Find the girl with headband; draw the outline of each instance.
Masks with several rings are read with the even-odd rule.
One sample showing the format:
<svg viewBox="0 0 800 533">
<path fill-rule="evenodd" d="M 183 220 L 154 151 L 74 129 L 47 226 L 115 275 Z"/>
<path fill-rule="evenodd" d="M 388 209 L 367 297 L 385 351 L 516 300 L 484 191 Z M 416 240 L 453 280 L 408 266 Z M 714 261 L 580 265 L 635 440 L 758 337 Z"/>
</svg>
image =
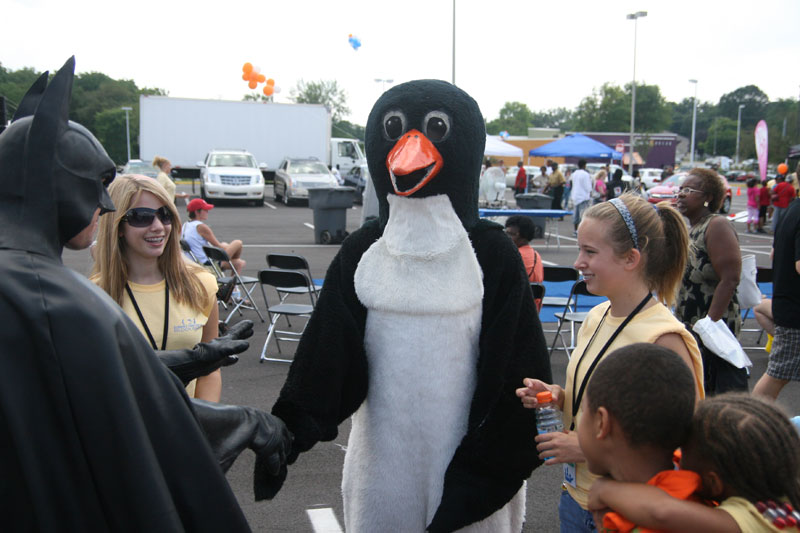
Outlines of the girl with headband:
<svg viewBox="0 0 800 533">
<path fill-rule="evenodd" d="M 527 378 L 517 393 L 525 407 L 536 408 L 535 394 L 548 389 L 564 414 L 565 432 L 541 434 L 536 437 L 537 451 L 547 465 L 562 464 L 565 473 L 559 510 L 561 531 L 595 531 L 591 512 L 587 511 L 589 490 L 596 477 L 588 471 L 575 430 L 581 415 L 580 407 L 582 396 L 596 366 L 609 353 L 620 347 L 639 342 L 654 343 L 675 351 L 693 372 L 698 399 L 703 398 L 703 371 L 700 353 L 695 339 L 669 310 L 681 281 L 688 253 L 688 233 L 681 215 L 665 202 L 655 208 L 640 196 L 625 194 L 620 197 L 589 207 L 578 229 L 578 256 L 573 266 L 580 271 L 590 293 L 609 298 L 591 310 L 579 330 L 576 345 L 568 364 L 565 387 Z"/>
</svg>

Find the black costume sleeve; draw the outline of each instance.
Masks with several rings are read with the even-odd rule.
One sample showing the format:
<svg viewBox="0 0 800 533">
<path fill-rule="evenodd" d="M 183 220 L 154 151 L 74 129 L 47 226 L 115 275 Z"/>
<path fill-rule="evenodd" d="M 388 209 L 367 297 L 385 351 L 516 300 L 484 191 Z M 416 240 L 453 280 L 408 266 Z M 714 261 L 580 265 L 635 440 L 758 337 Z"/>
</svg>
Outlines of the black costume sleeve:
<svg viewBox="0 0 800 533">
<path fill-rule="evenodd" d="M 366 397 L 368 380 L 366 356 L 363 344 L 367 311 L 356 297 L 353 275 L 362 255 L 381 234 L 376 222 L 370 222 L 347 238 L 329 267 L 318 302 L 297 349 L 286 381 L 271 412 L 284 421 L 295 437 L 289 462 L 294 462 L 300 452 L 308 451 L 316 442 L 333 440 L 338 435 L 338 424 L 355 412 Z"/>
<path fill-rule="evenodd" d="M 430 532 L 452 531 L 486 518 L 507 503 L 540 463 L 533 438 L 537 435 L 534 410 L 524 408 L 515 393 L 526 376 L 552 383 L 549 354 L 520 254 L 498 225 L 482 220 L 469 234 L 484 275 L 484 295 L 477 385 L 470 413 L 469 428 L 446 471 L 442 501 L 429 527 Z"/>
</svg>

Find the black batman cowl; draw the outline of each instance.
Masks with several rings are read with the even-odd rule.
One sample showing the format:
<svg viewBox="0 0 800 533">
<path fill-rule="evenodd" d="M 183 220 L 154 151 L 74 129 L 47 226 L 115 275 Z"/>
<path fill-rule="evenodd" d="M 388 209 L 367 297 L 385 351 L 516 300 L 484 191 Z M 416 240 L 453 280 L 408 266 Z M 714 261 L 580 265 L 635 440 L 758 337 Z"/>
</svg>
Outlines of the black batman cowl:
<svg viewBox="0 0 800 533">
<path fill-rule="evenodd" d="M 114 207 L 104 187 L 113 179 L 116 172 L 114 164 L 96 138 L 84 126 L 67 120 L 75 65 L 74 57 L 69 59 L 47 85 L 48 72 L 39 77 L 23 98 L 11 124 L 0 136 L 0 248 L 22 250 L 41 254 L 60 259 L 63 246 L 91 223 L 95 210 L 99 207 L 102 212 L 113 211 Z"/>
<path fill-rule="evenodd" d="M 380 223 L 383 228 L 388 221 L 389 207 L 386 194 L 397 194 L 416 198 L 444 194 L 448 196 L 456 214 L 469 232 L 478 222 L 478 197 L 480 170 L 485 143 L 485 124 L 478 105 L 467 93 L 452 84 L 438 80 L 418 80 L 398 85 L 385 92 L 374 105 L 367 122 L 365 142 L 367 158 L 372 181 L 379 200 Z M 407 137 L 418 137 L 414 142 L 423 142 L 437 156 L 428 160 L 414 155 L 414 160 L 405 165 L 403 176 L 390 171 L 390 156 Z"/>
</svg>

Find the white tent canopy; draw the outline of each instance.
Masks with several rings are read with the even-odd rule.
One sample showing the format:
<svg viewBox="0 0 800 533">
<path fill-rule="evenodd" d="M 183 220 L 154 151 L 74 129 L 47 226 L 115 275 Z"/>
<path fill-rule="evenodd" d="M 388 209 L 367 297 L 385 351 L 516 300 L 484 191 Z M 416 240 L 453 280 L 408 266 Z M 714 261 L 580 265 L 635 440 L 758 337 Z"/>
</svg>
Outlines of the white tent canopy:
<svg viewBox="0 0 800 533">
<path fill-rule="evenodd" d="M 505 142 L 498 136 L 486 135 L 486 141 L 484 155 L 502 157 L 518 157 L 521 159 L 523 156 L 523 149 Z"/>
</svg>

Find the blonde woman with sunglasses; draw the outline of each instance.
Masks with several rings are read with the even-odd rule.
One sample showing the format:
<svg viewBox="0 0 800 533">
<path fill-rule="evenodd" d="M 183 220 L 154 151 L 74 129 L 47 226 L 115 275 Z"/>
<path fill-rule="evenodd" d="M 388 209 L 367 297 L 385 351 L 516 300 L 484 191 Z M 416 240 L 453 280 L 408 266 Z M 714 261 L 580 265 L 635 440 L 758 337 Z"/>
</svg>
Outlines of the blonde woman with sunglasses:
<svg viewBox="0 0 800 533">
<path fill-rule="evenodd" d="M 208 342 L 218 336 L 218 310 L 216 299 L 217 282 L 213 275 L 201 267 L 184 261 L 180 248 L 180 222 L 178 214 L 167 191 L 155 181 L 144 176 L 124 175 L 119 177 L 109 186 L 108 191 L 117 210 L 100 219 L 95 254 L 96 258 L 91 279 L 115 300 L 136 325 L 155 350 L 168 350 L 190 348 L 201 342 Z M 200 399 L 219 402 L 221 393 L 221 372 L 217 370 L 208 375 L 200 378 L 186 386 L 190 395 Z"/>
</svg>

